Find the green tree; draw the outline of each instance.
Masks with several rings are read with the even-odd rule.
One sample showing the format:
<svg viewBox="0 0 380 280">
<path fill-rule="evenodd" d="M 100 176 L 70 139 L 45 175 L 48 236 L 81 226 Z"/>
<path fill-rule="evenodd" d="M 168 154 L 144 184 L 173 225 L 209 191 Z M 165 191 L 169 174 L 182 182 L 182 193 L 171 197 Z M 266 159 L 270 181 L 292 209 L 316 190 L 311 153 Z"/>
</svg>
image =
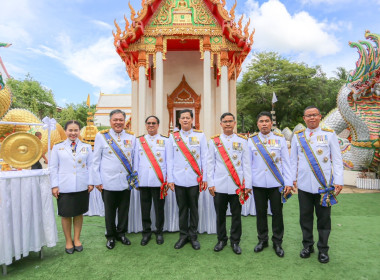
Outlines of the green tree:
<svg viewBox="0 0 380 280">
<path fill-rule="evenodd" d="M 346 81 L 347 81 L 349 73 L 350 72 L 343 67 L 337 67 L 337 70 L 335 71 L 333 71 L 336 76 L 339 80 Z"/>
<path fill-rule="evenodd" d="M 35 80 L 28 74 L 23 81 L 17 80 L 12 78 L 7 80 L 7 86 L 9 86 L 12 92 L 13 98 L 11 108 L 19 108 L 26 109 L 31 111 L 41 119 L 46 116 L 53 117 L 56 115 L 56 103 L 52 91 L 42 86 L 39 82 Z"/>
<path fill-rule="evenodd" d="M 252 132 L 257 130 L 256 121 L 257 114 L 262 111 L 271 111 L 272 107 L 271 103 L 273 92 L 275 92 L 278 100 L 275 105 L 278 128 L 282 129 L 287 126 L 292 129 L 298 123 L 303 122 L 302 116 L 304 108 L 310 105 L 314 105 L 320 108 L 323 115 L 327 114 L 330 110 L 336 107 L 336 96 L 340 88 L 341 82 L 335 79 L 328 79 L 320 66 L 314 67 L 309 67 L 303 63 L 292 62 L 285 58 L 274 52 L 262 52 L 255 55 L 248 68 L 248 71 L 244 73 L 242 80 L 237 86 L 237 111 L 239 112 L 238 121 L 238 130 L 242 132 Z M 242 126 L 244 118 L 244 130 Z"/>
<path fill-rule="evenodd" d="M 96 107 L 96 105 L 92 105 L 89 109 L 85 102 L 84 102 L 80 104 L 75 104 L 71 103 L 66 105 L 58 115 L 56 119 L 62 125 L 60 126 L 64 126 L 67 121 L 72 120 L 76 120 L 80 123 L 82 127 L 86 126 L 87 122 L 88 112 L 93 112 L 94 114 Z"/>
</svg>

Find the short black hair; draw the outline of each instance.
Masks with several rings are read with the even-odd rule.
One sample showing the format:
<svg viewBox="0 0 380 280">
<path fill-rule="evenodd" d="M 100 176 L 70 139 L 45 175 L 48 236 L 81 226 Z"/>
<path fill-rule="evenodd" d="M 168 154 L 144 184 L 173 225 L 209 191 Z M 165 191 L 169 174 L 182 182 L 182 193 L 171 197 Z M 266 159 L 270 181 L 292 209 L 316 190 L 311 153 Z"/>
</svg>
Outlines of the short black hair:
<svg viewBox="0 0 380 280">
<path fill-rule="evenodd" d="M 317 109 L 319 113 L 320 114 L 321 114 L 320 111 L 320 109 L 314 105 L 313 105 L 306 107 L 304 110 L 303 115 L 305 115 L 306 110 L 313 109 Z"/>
<path fill-rule="evenodd" d="M 125 117 L 123 118 L 126 119 L 126 115 L 125 112 L 119 109 L 114 109 L 116 110 L 111 111 L 109 115 L 110 119 L 111 119 L 114 114 L 121 114 Z"/>
<path fill-rule="evenodd" d="M 257 123 L 261 117 L 266 116 L 270 118 L 270 119 L 272 123 L 272 116 L 270 112 L 266 111 L 264 111 L 260 112 L 257 116 Z"/>
<path fill-rule="evenodd" d="M 148 116 L 145 121 L 146 124 L 150 117 L 151 118 L 155 118 L 157 122 L 157 124 L 160 124 L 160 120 L 158 119 L 159 118 L 153 115 L 149 116 Z"/>
<path fill-rule="evenodd" d="M 36 133 L 35 131 L 35 136 L 42 136 L 42 133 L 38 131 Z"/>
<path fill-rule="evenodd" d="M 76 124 L 79 128 L 80 130 L 81 128 L 81 126 L 79 122 L 75 120 L 71 120 L 67 121 L 64 127 L 65 132 L 66 131 L 69 125 L 72 124 Z"/>
<path fill-rule="evenodd" d="M 223 113 L 220 118 L 220 122 L 221 121 L 227 116 L 232 116 L 234 121 L 235 121 L 235 117 L 232 113 L 228 112 L 224 113 Z"/>
<path fill-rule="evenodd" d="M 183 109 L 185 110 L 181 110 L 179 114 L 180 119 L 181 117 L 181 115 L 185 113 L 190 113 L 191 118 L 193 118 L 193 114 L 192 110 L 188 109 Z"/>
</svg>

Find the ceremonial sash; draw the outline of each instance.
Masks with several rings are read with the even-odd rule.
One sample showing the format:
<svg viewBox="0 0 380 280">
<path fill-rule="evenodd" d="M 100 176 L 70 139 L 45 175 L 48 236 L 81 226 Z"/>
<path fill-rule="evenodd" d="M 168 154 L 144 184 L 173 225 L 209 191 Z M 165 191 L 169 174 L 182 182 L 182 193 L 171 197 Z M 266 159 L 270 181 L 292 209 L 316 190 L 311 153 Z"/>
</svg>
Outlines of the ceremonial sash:
<svg viewBox="0 0 380 280">
<path fill-rule="evenodd" d="M 111 149 L 120 161 L 128 173 L 127 178 L 127 180 L 130 186 L 130 189 L 134 188 L 138 188 L 138 183 L 139 185 L 138 179 L 138 175 L 137 171 L 133 172 L 132 167 L 127 157 L 118 145 L 114 139 L 110 136 L 108 132 L 102 134 Z"/>
<path fill-rule="evenodd" d="M 292 195 L 290 192 L 286 197 L 284 191 L 285 187 L 284 180 L 282 175 L 276 164 L 271 156 L 265 146 L 257 135 L 256 135 L 251 138 L 253 143 L 258 151 L 263 160 L 274 177 L 279 183 L 281 186 L 279 189 L 280 194 L 281 192 L 281 197 L 282 203 L 285 203 Z"/>
<path fill-rule="evenodd" d="M 167 186 L 167 182 L 164 178 L 161 167 L 160 166 L 150 147 L 147 142 L 143 135 L 142 137 L 138 138 L 144 151 L 150 163 L 154 170 L 157 177 L 161 183 L 160 192 L 160 199 L 164 199 L 167 194 L 168 187 Z"/>
<path fill-rule="evenodd" d="M 196 160 L 182 139 L 180 135 L 179 131 L 173 133 L 174 138 L 177 145 L 186 159 L 189 163 L 194 172 L 198 175 L 197 180 L 197 181 L 199 185 L 199 191 L 202 192 L 202 188 L 201 186 L 203 179 L 203 175 Z"/>
<path fill-rule="evenodd" d="M 326 207 L 334 205 L 338 202 L 334 194 L 335 188 L 332 184 L 333 184 L 333 177 L 332 175 L 328 186 L 322 169 L 314 153 L 304 135 L 304 131 L 301 132 L 297 134 L 297 136 L 300 146 L 303 151 L 311 169 L 314 175 L 318 182 L 321 186 L 318 191 L 319 194 L 321 194 L 321 198 L 320 205 Z"/>
<path fill-rule="evenodd" d="M 239 197 L 240 202 L 242 206 L 248 198 L 248 194 L 245 194 L 245 183 L 241 184 L 240 180 L 234 165 L 233 164 L 224 146 L 219 137 L 214 137 L 213 140 L 224 163 L 234 182 L 238 188 L 236 189 L 236 193 Z"/>
</svg>

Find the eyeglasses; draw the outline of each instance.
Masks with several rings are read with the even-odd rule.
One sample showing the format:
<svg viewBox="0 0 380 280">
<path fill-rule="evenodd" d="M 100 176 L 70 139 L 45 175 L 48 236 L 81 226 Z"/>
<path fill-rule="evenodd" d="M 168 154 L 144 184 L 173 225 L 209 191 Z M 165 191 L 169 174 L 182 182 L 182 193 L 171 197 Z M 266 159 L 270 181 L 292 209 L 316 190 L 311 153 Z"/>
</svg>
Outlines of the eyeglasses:
<svg viewBox="0 0 380 280">
<path fill-rule="evenodd" d="M 156 125 L 158 123 L 156 122 L 148 122 L 145 124 L 150 125 Z"/>
<path fill-rule="evenodd" d="M 226 124 L 227 123 L 232 123 L 236 121 L 233 120 L 226 120 L 221 122 Z"/>
<path fill-rule="evenodd" d="M 314 118 L 320 115 L 321 114 L 311 114 L 307 115 L 304 115 L 305 118 Z"/>
</svg>

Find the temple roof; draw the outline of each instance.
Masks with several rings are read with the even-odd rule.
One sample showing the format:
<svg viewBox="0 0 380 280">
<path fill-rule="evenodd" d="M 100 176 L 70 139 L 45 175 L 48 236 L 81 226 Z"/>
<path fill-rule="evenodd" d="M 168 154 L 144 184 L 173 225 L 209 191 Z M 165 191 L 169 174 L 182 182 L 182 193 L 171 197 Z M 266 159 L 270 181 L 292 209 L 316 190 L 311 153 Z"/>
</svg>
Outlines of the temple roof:
<svg viewBox="0 0 380 280">
<path fill-rule="evenodd" d="M 115 19 L 116 33 L 113 33 L 114 37 L 114 44 L 117 52 L 126 64 L 130 76 L 132 75 L 138 61 L 139 52 L 143 51 L 151 54 L 155 52 L 157 44 L 162 44 L 164 59 L 166 51 L 189 50 L 199 50 L 203 54 L 203 47 L 210 45 L 211 52 L 216 53 L 225 50 L 228 52 L 228 59 L 231 64 L 235 64 L 241 66 L 242 62 L 251 50 L 254 32 L 249 33 L 250 18 L 244 28 L 242 24 L 243 20 L 243 15 L 236 24 L 235 19 L 235 10 L 237 3 L 228 12 L 225 8 L 225 0 L 142 0 L 142 9 L 136 13 L 133 7 L 129 4 L 131 11 L 130 22 L 124 15 L 125 23 L 125 29 L 122 31 Z M 207 42 L 203 42 L 206 38 Z"/>
<path fill-rule="evenodd" d="M 119 109 L 123 110 L 124 109 L 130 109 L 131 107 L 131 94 L 108 94 L 100 93 L 99 99 L 97 104 L 96 107 L 97 113 L 101 110 L 106 110 Z"/>
</svg>

